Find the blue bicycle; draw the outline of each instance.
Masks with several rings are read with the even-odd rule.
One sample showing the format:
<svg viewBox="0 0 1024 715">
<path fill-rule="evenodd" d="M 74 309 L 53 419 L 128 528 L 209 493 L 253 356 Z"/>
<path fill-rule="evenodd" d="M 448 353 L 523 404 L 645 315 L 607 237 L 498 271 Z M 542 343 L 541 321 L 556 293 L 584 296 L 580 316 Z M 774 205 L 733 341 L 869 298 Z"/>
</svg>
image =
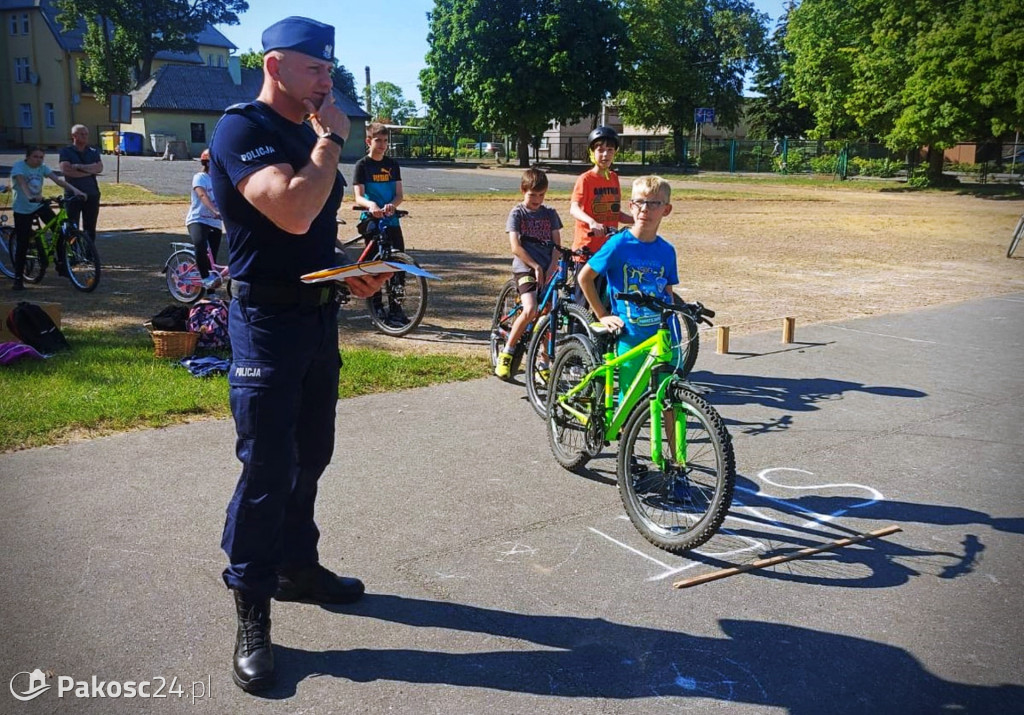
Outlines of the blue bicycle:
<svg viewBox="0 0 1024 715">
<path fill-rule="evenodd" d="M 525 378 L 530 404 L 543 417 L 546 413 L 547 380 L 550 364 L 554 357 L 554 347 L 560 334 L 590 334 L 591 313 L 572 300 L 576 271 L 581 264 L 573 260 L 574 256 L 586 259 L 590 254 L 583 249 L 579 251 L 553 246 L 559 255 L 558 268 L 546 287 L 538 308 L 539 317 L 524 333 L 513 351 L 510 375 L 515 375 L 526 356 Z M 499 352 L 506 343 L 513 324 L 523 309 L 515 281 L 511 278 L 502 287 L 493 312 L 490 334 L 490 354 L 492 366 L 497 365 Z"/>
</svg>

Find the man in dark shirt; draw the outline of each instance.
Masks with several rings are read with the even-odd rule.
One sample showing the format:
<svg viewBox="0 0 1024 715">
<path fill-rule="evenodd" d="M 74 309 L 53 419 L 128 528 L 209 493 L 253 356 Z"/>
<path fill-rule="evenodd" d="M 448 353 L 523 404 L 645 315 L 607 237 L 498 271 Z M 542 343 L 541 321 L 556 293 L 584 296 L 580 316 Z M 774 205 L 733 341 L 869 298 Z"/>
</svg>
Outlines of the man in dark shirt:
<svg viewBox="0 0 1024 715">
<path fill-rule="evenodd" d="M 306 18 L 290 17 L 271 26 L 263 33 L 264 83 L 256 101 L 228 108 L 212 138 L 210 174 L 228 238 L 232 298 L 228 323 L 233 355 L 229 374 L 230 400 L 237 433 L 236 454 L 244 467 L 229 505 L 221 544 L 230 560 L 222 579 L 234 593 L 238 622 L 232 678 L 245 691 L 257 691 L 272 685 L 274 664 L 270 638 L 270 600 L 347 604 L 360 598 L 365 588 L 359 579 L 337 576 L 320 564 L 314 509 L 318 480 L 332 458 L 340 362 L 334 289 L 323 284 L 302 284 L 299 276 L 335 265 L 336 216 L 345 183 L 337 170 L 341 149 L 350 128 L 349 118 L 334 104 L 332 79 L 334 28 Z M 391 274 L 346 280 L 352 293 L 368 299 Z"/>
<path fill-rule="evenodd" d="M 60 169 L 68 183 L 85 193 L 86 198 L 67 203 L 69 219 L 77 227 L 81 218 L 81 228 L 95 241 L 98 216 L 101 196 L 96 176 L 104 171 L 100 154 L 96 148 L 88 146 L 90 135 L 89 129 L 80 123 L 72 127 L 71 134 L 72 144 L 62 149 L 59 154 Z M 74 195 L 69 191 L 65 191 L 66 198 Z"/>
</svg>

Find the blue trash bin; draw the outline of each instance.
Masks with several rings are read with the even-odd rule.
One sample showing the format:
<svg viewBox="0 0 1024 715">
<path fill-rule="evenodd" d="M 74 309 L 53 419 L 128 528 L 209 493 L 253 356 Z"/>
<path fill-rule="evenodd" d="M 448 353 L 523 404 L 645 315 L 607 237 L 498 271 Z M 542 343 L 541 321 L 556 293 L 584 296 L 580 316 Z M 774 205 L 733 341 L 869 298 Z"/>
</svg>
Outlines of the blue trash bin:
<svg viewBox="0 0 1024 715">
<path fill-rule="evenodd" d="M 138 133 L 128 132 L 122 132 L 120 142 L 120 149 L 123 154 L 134 155 L 141 155 L 143 152 L 143 135 Z"/>
</svg>

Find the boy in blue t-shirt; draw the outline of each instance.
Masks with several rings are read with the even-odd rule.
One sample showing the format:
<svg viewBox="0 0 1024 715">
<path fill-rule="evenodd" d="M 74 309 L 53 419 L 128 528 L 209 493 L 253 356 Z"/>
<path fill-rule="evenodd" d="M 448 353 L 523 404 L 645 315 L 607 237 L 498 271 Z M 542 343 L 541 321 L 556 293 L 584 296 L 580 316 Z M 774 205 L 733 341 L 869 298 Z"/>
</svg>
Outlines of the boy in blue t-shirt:
<svg viewBox="0 0 1024 715">
<path fill-rule="evenodd" d="M 394 159 L 386 155 L 389 145 L 389 134 L 386 126 L 379 122 L 372 122 L 366 128 L 366 139 L 368 154 L 357 161 L 354 168 L 353 192 L 356 205 L 366 209 L 361 215 L 362 221 L 371 218 L 384 222 L 388 237 L 395 251 L 404 251 L 404 238 L 399 222 L 399 217 L 395 215 L 397 207 L 404 199 L 400 167 Z M 400 305 L 392 305 L 384 316 L 386 322 L 398 326 L 405 325 L 408 321 Z M 382 293 L 378 292 L 372 298 L 374 309 L 383 315 Z M 399 272 L 391 281 L 404 285 L 404 272 Z"/>
<path fill-rule="evenodd" d="M 620 330 L 616 354 L 621 354 L 655 334 L 660 325 L 660 313 L 650 309 L 614 299 L 619 292 L 637 291 L 657 296 L 669 302 L 673 300 L 672 288 L 678 281 L 675 248 L 657 233 L 661 220 L 671 213 L 671 189 L 668 182 L 657 176 L 645 176 L 634 180 L 629 207 L 635 222 L 632 226 L 612 236 L 581 270 L 576 278 L 595 316 L 608 328 Z M 629 386 L 642 362 L 641 357 L 621 365 L 619 379 L 620 386 Z M 607 279 L 610 310 L 602 302 L 596 283 L 599 275 Z"/>
</svg>

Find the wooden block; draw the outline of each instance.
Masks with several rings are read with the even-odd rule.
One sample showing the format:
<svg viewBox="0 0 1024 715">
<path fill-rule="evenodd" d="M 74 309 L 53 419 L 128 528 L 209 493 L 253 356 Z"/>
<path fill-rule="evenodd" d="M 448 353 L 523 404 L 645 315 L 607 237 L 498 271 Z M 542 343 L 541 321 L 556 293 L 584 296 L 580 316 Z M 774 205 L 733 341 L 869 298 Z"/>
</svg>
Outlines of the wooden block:
<svg viewBox="0 0 1024 715">
<path fill-rule="evenodd" d="M 793 343 L 795 338 L 795 317 L 784 317 L 783 320 L 782 343 L 788 344 L 789 343 Z"/>
<path fill-rule="evenodd" d="M 0 303 L 0 342 L 20 342 L 16 337 L 11 334 L 6 324 L 6 319 L 10 312 L 19 301 L 6 301 Z M 59 328 L 61 324 L 61 305 L 57 303 L 40 302 L 27 300 L 26 302 L 32 302 L 38 304 L 51 318 Z"/>
<path fill-rule="evenodd" d="M 729 351 L 729 326 L 717 326 L 717 347 L 716 352 L 719 354 L 727 354 Z"/>
</svg>

